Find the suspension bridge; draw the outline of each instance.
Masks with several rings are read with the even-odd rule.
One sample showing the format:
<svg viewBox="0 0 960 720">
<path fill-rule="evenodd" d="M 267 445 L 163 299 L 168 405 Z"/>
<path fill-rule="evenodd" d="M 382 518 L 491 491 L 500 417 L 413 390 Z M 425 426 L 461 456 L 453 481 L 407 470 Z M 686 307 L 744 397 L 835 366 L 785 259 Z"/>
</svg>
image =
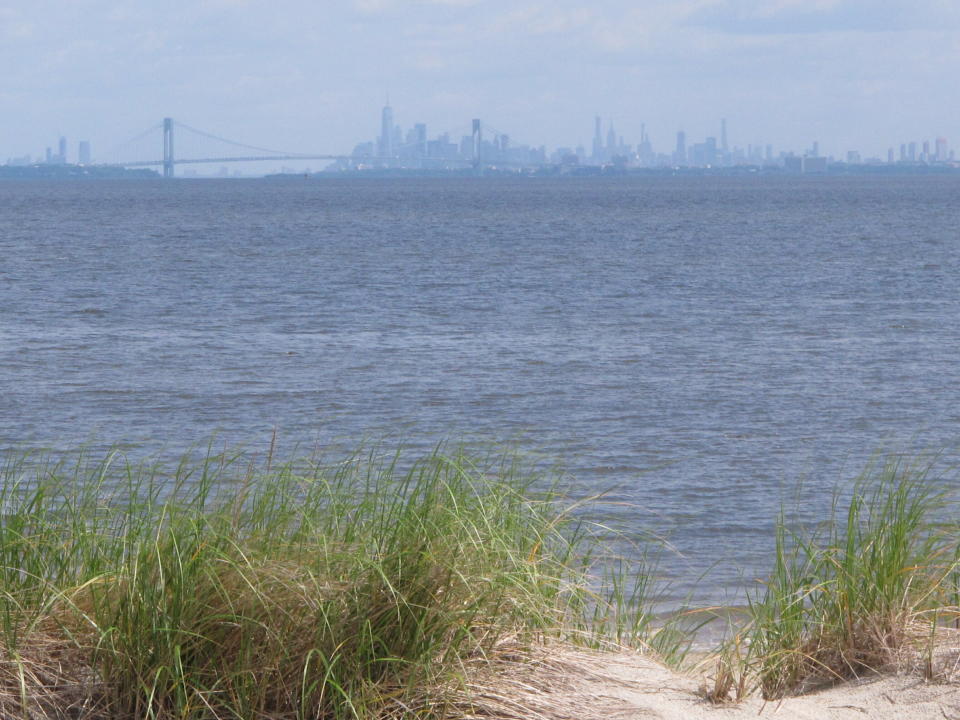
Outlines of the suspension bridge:
<svg viewBox="0 0 960 720">
<path fill-rule="evenodd" d="M 160 167 L 164 178 L 173 178 L 176 165 L 323 160 L 368 166 L 399 167 L 400 162 L 411 157 L 420 161 L 438 160 L 429 156 L 426 142 L 395 146 L 393 155 L 387 156 L 372 154 L 339 154 L 284 151 L 246 144 L 195 128 L 168 117 L 111 151 L 106 164 L 131 168 L 140 167 Z M 474 120 L 463 140 L 470 139 L 468 156 L 449 154 L 439 159 L 448 167 L 474 168 L 479 170 L 484 163 L 495 160 L 502 165 L 523 165 L 506 157 L 506 135 L 489 127 L 490 136 L 496 139 L 493 144 L 483 141 L 484 127 L 480 120 Z M 496 158 L 490 148 L 499 153 Z"/>
</svg>

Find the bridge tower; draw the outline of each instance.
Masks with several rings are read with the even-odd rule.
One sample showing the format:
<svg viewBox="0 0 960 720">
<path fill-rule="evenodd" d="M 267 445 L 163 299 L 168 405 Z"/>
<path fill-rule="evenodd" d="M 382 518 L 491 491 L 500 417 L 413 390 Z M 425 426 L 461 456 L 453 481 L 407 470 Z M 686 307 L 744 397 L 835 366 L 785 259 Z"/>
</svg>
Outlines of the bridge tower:
<svg viewBox="0 0 960 720">
<path fill-rule="evenodd" d="M 170 178 L 174 177 L 174 142 L 173 127 L 174 123 L 172 118 L 163 118 L 163 178 Z"/>
<path fill-rule="evenodd" d="M 478 175 L 482 174 L 481 154 L 482 136 L 481 123 L 480 119 L 472 119 L 472 126 L 473 152 L 473 167 L 476 174 Z"/>
</svg>

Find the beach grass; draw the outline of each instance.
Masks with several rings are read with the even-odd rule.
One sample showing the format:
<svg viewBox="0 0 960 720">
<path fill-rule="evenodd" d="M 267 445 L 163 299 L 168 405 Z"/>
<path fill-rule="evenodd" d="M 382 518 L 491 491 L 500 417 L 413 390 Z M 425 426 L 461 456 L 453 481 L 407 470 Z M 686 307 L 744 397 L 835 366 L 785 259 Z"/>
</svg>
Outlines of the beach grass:
<svg viewBox="0 0 960 720">
<path fill-rule="evenodd" d="M 253 464 L 241 454 L 213 453 L 175 465 L 128 462 L 119 452 L 96 459 L 82 453 L 62 460 L 22 455 L 6 460 L 0 479 L 0 717 L 136 718 L 140 719 L 464 717 L 480 713 L 469 691 L 472 676 L 498 659 L 550 641 L 598 647 L 611 643 L 639 647 L 657 645 L 665 655 L 681 655 L 684 638 L 652 629 L 650 607 L 654 581 L 651 567 L 619 565 L 605 556 L 601 541 L 544 478 L 528 471 L 510 453 L 484 459 L 441 448 L 421 458 L 363 452 L 330 464 L 316 460 Z"/>
<path fill-rule="evenodd" d="M 55 458 L 22 454 L 7 458 L 0 474 L 0 718 L 177 719 L 507 718 L 525 716 L 520 695 L 569 674 L 563 659 L 585 650 L 639 648 L 676 665 L 682 661 L 698 624 L 696 611 L 655 621 L 658 545 L 635 548 L 630 559 L 612 553 L 609 529 L 584 518 L 602 516 L 602 497 L 567 499 L 552 480 L 508 452 L 482 456 L 443 447 L 420 457 L 371 450 L 329 462 L 314 458 L 276 463 L 272 452 L 259 464 L 240 452 L 193 453 L 178 464 L 131 462 L 117 452 L 95 457 L 82 452 Z M 932 678 L 938 632 L 960 620 L 960 548 L 952 481 L 935 461 L 890 455 L 873 462 L 817 528 L 797 526 L 784 511 L 777 522 L 772 570 L 758 591 L 750 594 L 745 621 L 734 622 L 704 695 L 716 702 L 742 699 L 755 692 L 770 700 L 828 683 L 888 670 L 910 656 Z M 564 694 L 548 687 L 537 701 L 564 703 Z M 554 668 L 539 680 L 535 668 Z"/>
<path fill-rule="evenodd" d="M 773 570 L 760 590 L 749 597 L 748 620 L 722 649 L 713 685 L 706 692 L 712 700 L 740 699 L 755 688 L 767 699 L 776 699 L 821 685 L 895 669 L 906 658 L 929 656 L 936 644 L 938 626 L 957 620 L 958 537 L 951 475 L 936 472 L 936 458 L 905 458 L 895 454 L 875 459 L 857 480 L 848 498 L 835 501 L 833 514 L 815 530 L 793 527 L 783 512 L 777 522 Z"/>
</svg>

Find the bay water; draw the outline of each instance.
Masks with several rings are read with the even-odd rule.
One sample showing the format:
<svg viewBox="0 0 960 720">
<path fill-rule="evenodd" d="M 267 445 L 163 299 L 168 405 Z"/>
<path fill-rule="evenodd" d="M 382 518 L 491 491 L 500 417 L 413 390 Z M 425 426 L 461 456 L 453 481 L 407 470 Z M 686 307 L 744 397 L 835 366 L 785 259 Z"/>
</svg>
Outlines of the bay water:
<svg viewBox="0 0 960 720">
<path fill-rule="evenodd" d="M 364 441 L 426 449 L 445 439 L 485 446 L 504 444 L 564 470 L 562 482 L 574 497 L 608 490 L 602 519 L 631 537 L 654 531 L 672 544 L 661 563 L 676 599 L 692 592 L 695 602 L 728 602 L 769 568 L 773 521 L 785 501 L 804 522 L 816 522 L 877 449 L 953 448 L 960 430 L 960 176 L 515 178 L 370 178 L 0 183 L 0 452 L 73 449 L 84 443 L 119 445 L 131 455 L 178 454 L 211 438 L 265 452 L 276 428 L 282 455 L 331 445 L 354 450 Z"/>
</svg>

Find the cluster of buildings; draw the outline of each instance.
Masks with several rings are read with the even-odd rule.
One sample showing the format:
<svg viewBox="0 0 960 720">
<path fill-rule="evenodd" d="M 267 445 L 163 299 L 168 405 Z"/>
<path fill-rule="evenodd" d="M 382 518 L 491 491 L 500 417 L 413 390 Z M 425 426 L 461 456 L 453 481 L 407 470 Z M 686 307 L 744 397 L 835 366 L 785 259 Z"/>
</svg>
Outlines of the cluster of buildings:
<svg viewBox="0 0 960 720">
<path fill-rule="evenodd" d="M 91 164 L 91 147 L 89 141 L 78 141 L 74 164 L 70 162 L 71 158 L 68 154 L 68 143 L 66 137 L 60 136 L 56 153 L 51 146 L 47 146 L 44 155 L 39 158 L 33 158 L 29 155 L 18 157 L 8 158 L 6 165 L 14 167 L 20 167 L 38 165 L 48 165 L 55 166 L 73 164 L 83 166 Z"/>
<path fill-rule="evenodd" d="M 718 135 L 691 142 L 684 131 L 677 131 L 675 144 L 667 151 L 655 149 L 645 126 L 641 123 L 639 144 L 630 144 L 616 130 L 611 119 L 605 126 L 600 116 L 595 118 L 591 146 L 559 147 L 549 153 L 545 147 L 515 143 L 508 135 L 474 120 L 471 133 L 453 137 L 447 132 L 429 139 L 426 124 L 418 123 L 406 131 L 395 123 L 393 110 L 389 103 L 382 109 L 379 137 L 356 145 L 349 158 L 335 163 L 329 170 L 358 169 L 458 169 L 471 167 L 536 168 L 551 166 L 562 169 L 643 168 L 730 168 L 743 167 L 776 168 L 799 173 L 826 172 L 828 167 L 870 165 L 914 166 L 953 165 L 956 157 L 943 137 L 933 142 L 908 142 L 900 145 L 898 155 L 891 146 L 886 158 L 862 157 L 859 151 L 851 150 L 842 158 L 821 155 L 817 141 L 801 153 L 775 152 L 771 144 L 748 144 L 744 148 L 729 143 L 726 118 L 720 121 Z"/>
<path fill-rule="evenodd" d="M 454 169 L 472 167 L 481 163 L 486 166 L 506 165 L 524 167 L 541 166 L 549 163 L 546 148 L 513 144 L 509 134 L 483 128 L 479 120 L 473 120 L 469 131 L 458 138 L 446 132 L 429 139 L 426 123 L 417 123 L 406 131 L 394 122 L 392 107 L 388 104 L 381 111 L 381 132 L 376 139 L 356 145 L 349 159 L 338 161 L 332 169 L 396 168 L 401 169 Z"/>
<path fill-rule="evenodd" d="M 861 156 L 859 151 L 851 150 L 839 158 L 822 154 L 817 141 L 800 153 L 782 151 L 776 154 L 771 144 L 751 144 L 741 147 L 729 143 L 726 118 L 720 120 L 717 134 L 692 142 L 683 130 L 677 131 L 673 145 L 663 149 L 654 147 L 645 124 L 641 124 L 639 142 L 633 145 L 617 132 L 612 119 L 605 124 L 599 116 L 594 119 L 590 148 L 579 145 L 548 150 L 544 145 L 535 146 L 516 142 L 511 136 L 475 119 L 459 133 L 445 132 L 430 138 L 426 123 L 417 123 L 406 130 L 396 123 L 389 101 L 381 110 L 379 135 L 370 141 L 357 144 L 350 155 L 335 161 L 327 171 L 360 170 L 467 171 L 484 169 L 560 173 L 591 173 L 640 169 L 771 169 L 795 173 L 820 173 L 839 170 L 861 171 L 884 170 L 925 171 L 929 168 L 960 168 L 960 164 L 945 139 L 904 142 L 888 149 L 885 158 Z M 89 141 L 78 141 L 75 153 L 70 153 L 66 137 L 60 137 L 56 149 L 47 147 L 43 156 L 33 159 L 29 155 L 7 159 L 7 167 L 36 167 L 45 172 L 67 167 L 88 168 L 91 164 L 91 147 Z M 184 175 L 195 175 L 197 171 L 184 171 Z"/>
</svg>

